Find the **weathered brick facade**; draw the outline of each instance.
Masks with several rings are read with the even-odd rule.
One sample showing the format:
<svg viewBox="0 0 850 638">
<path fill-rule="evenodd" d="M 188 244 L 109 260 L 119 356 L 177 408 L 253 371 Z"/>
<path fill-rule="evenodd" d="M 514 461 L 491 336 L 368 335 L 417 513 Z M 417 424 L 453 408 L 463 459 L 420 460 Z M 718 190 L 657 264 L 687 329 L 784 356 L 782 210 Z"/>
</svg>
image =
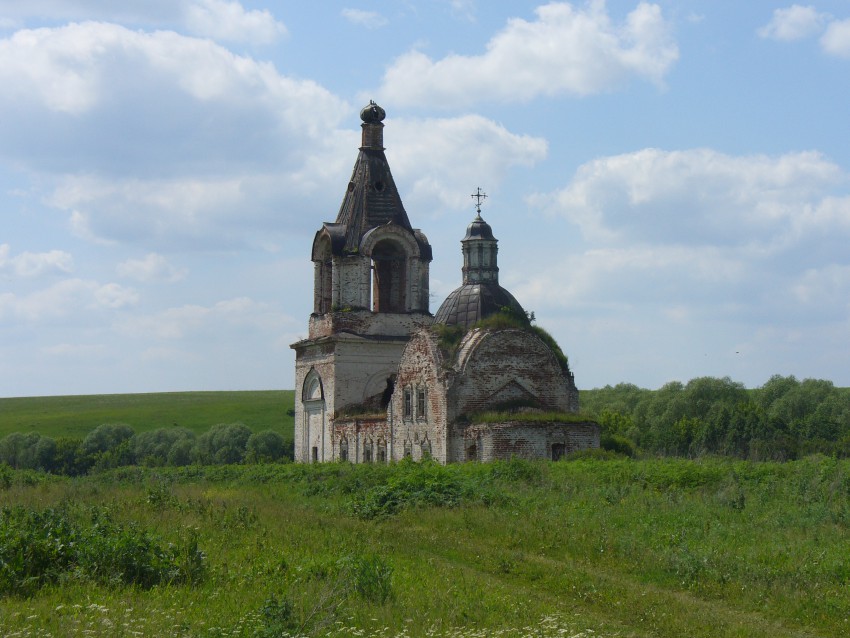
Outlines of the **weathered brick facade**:
<svg viewBox="0 0 850 638">
<path fill-rule="evenodd" d="M 416 460 L 429 456 L 443 463 L 476 460 L 484 461 L 520 456 L 528 458 L 557 458 L 575 449 L 599 446 L 599 427 L 594 423 L 532 422 L 521 418 L 501 423 L 475 423 L 475 414 L 518 407 L 555 413 L 578 412 L 578 393 L 568 366 L 530 329 L 485 329 L 472 327 L 488 315 L 505 310 L 525 320 L 525 313 L 515 298 L 498 285 L 497 242 L 489 225 L 477 216 L 461 243 L 464 255 L 463 284 L 443 304 L 436 318 L 439 323 L 470 328 L 455 349 L 440 343 L 429 308 L 429 266 L 432 250 L 423 232 L 411 227 L 383 153 L 383 110 L 373 103 L 362 110 L 363 144 L 335 223 L 325 223 L 313 242 L 314 280 L 314 311 L 310 318 L 308 338 L 291 345 L 296 352 L 295 459 L 301 462 L 388 462 L 409 456 Z"/>
</svg>

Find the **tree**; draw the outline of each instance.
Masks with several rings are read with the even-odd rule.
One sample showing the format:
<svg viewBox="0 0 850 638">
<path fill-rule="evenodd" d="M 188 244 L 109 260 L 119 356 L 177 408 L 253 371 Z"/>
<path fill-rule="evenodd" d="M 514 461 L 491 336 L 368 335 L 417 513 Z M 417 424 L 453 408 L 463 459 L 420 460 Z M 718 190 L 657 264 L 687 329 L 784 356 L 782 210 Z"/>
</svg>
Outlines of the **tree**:
<svg viewBox="0 0 850 638">
<path fill-rule="evenodd" d="M 134 431 L 130 425 L 122 423 L 106 423 L 98 426 L 85 437 L 80 450 L 82 454 L 95 455 L 115 449 L 122 443 L 128 440 L 134 436 Z"/>
<path fill-rule="evenodd" d="M 162 466 L 168 464 L 172 448 L 181 441 L 186 440 L 194 442 L 195 437 L 194 433 L 186 428 L 174 427 L 170 428 L 162 428 L 137 434 L 131 441 L 131 449 L 135 464 L 154 466 Z"/>
<path fill-rule="evenodd" d="M 285 457 L 286 453 L 286 447 L 284 437 L 279 433 L 271 430 L 267 430 L 252 434 L 247 441 L 245 459 L 249 462 L 272 462 L 277 461 Z"/>
<path fill-rule="evenodd" d="M 216 464 L 239 463 L 244 459 L 247 441 L 251 434 L 251 430 L 242 423 L 235 424 L 217 424 L 205 433 L 198 437 L 194 453 L 194 460 L 206 464 Z"/>
</svg>

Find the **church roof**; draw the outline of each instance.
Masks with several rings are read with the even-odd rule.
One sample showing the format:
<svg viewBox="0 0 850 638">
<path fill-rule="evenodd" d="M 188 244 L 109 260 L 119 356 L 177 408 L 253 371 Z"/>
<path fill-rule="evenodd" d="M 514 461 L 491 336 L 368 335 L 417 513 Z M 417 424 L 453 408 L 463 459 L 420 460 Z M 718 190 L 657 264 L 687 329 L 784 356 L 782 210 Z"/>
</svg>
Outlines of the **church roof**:
<svg viewBox="0 0 850 638">
<path fill-rule="evenodd" d="M 475 218 L 467 227 L 466 234 L 461 242 L 464 257 L 463 276 L 463 284 L 449 295 L 440 307 L 435 316 L 435 324 L 458 325 L 469 328 L 482 319 L 504 310 L 516 316 L 525 317 L 525 311 L 512 294 L 498 284 L 497 241 L 489 224 L 482 219 L 480 202 L 486 195 L 479 190 L 473 197 L 478 199 Z"/>
<path fill-rule="evenodd" d="M 480 212 L 473 221 L 469 225 L 465 236 L 462 241 L 466 241 L 478 239 L 495 240 L 491 226 L 480 217 Z"/>
<path fill-rule="evenodd" d="M 345 194 L 336 219 L 337 233 L 344 232 L 344 243 L 340 248 L 347 252 L 357 251 L 361 239 L 368 230 L 392 222 L 412 232 L 413 230 L 392 175 L 384 151 L 382 130 L 385 111 L 373 101 L 361 111 L 363 134 L 361 147 Z"/>
<path fill-rule="evenodd" d="M 496 283 L 467 283 L 454 290 L 446 299 L 440 307 L 435 316 L 435 323 L 450 325 L 459 325 L 469 328 L 479 321 L 506 308 L 513 314 L 524 315 L 525 311 L 512 294 Z"/>
</svg>

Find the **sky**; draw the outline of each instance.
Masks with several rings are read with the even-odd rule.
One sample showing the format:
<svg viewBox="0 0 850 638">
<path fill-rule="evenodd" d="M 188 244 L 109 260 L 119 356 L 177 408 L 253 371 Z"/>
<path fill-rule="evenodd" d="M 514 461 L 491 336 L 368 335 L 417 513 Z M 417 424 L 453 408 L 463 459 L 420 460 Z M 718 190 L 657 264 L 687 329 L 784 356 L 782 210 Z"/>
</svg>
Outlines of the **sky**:
<svg viewBox="0 0 850 638">
<path fill-rule="evenodd" d="M 465 0 L 324 0 L 320 3 L 210 0 L 0 0 L 0 397 L 166 391 L 292 389 L 294 382 L 293 342 L 306 337 L 312 302 L 311 240 L 323 222 L 335 220 L 360 146 L 360 110 L 372 98 L 385 109 L 385 152 L 412 224 L 426 234 L 433 248 L 431 312 L 461 281 L 460 240 L 473 217 L 476 188 L 488 193 L 481 212 L 499 240 L 500 281 L 562 345 L 581 390 L 627 382 L 649 389 L 701 376 L 730 377 L 752 389 L 776 374 L 850 382 L 850 2 L 819 0 L 813 4 L 728 0 L 541 2 Z"/>
</svg>

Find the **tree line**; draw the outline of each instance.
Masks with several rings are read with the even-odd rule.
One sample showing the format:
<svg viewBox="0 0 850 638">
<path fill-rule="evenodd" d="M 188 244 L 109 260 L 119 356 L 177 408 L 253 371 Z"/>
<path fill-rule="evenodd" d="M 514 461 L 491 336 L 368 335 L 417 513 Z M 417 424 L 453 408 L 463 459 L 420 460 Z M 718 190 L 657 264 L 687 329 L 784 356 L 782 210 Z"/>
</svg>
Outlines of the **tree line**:
<svg viewBox="0 0 850 638">
<path fill-rule="evenodd" d="M 602 427 L 602 448 L 630 456 L 643 455 L 691 457 L 718 455 L 754 460 L 791 460 L 816 453 L 843 458 L 850 457 L 850 388 L 836 388 L 831 381 L 774 375 L 761 388 L 751 389 L 729 378 L 699 377 L 685 383 L 673 381 L 654 391 L 626 383 L 581 392 L 582 412 L 593 415 Z M 16 469 L 33 469 L 74 476 L 96 470 L 128 465 L 165 466 L 267 462 L 293 459 L 292 441 L 272 430 L 253 432 L 243 424 L 219 424 L 200 435 L 179 426 L 136 433 L 129 424 L 101 424 L 82 439 L 66 437 L 53 438 L 35 433 L 13 433 L 0 440 L 0 463 Z"/>
<path fill-rule="evenodd" d="M 789 460 L 815 453 L 850 458 L 850 389 L 835 387 L 831 381 L 818 379 L 799 380 L 792 376 L 773 375 L 761 388 L 749 390 L 742 384 L 729 378 L 699 377 L 686 383 L 672 382 L 655 391 L 624 383 L 584 392 L 581 396 L 582 410 L 594 414 L 602 427 L 603 447 L 629 454 L 640 452 L 655 455 L 693 457 L 704 455 L 721 455 L 754 460 Z"/>
<path fill-rule="evenodd" d="M 253 432 L 243 424 L 219 424 L 200 435 L 181 427 L 162 428 L 137 434 L 130 425 L 106 423 L 97 427 L 82 439 L 66 437 L 53 438 L 36 433 L 12 433 L 0 440 L 0 462 L 16 469 L 32 469 L 73 476 L 85 474 L 91 470 L 105 469 L 127 465 L 170 466 L 224 464 L 247 462 L 274 462 L 293 458 L 292 444 L 279 433 L 271 430 Z"/>
</svg>

